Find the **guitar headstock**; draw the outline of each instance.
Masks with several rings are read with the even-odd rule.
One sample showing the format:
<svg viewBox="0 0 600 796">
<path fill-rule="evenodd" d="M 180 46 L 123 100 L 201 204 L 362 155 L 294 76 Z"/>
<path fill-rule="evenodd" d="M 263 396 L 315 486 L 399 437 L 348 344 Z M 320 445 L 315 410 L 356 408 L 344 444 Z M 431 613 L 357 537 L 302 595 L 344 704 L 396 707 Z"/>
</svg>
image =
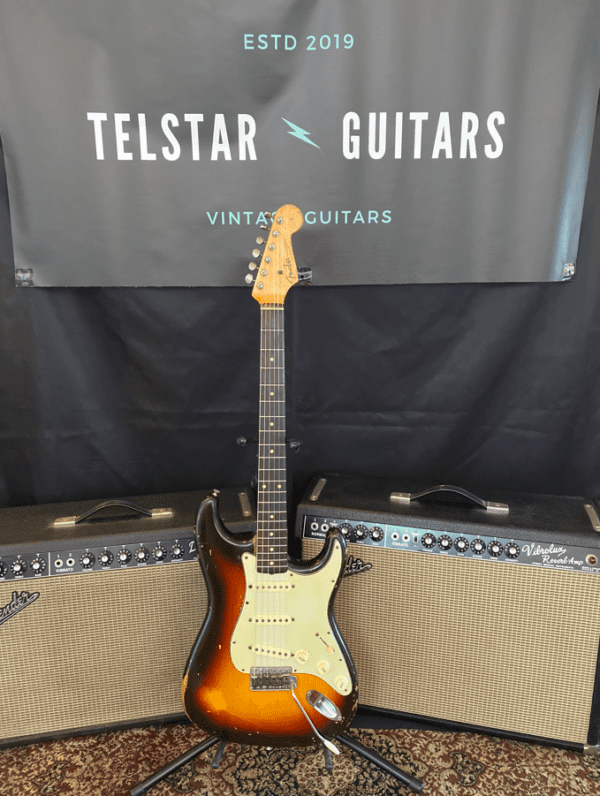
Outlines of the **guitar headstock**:
<svg viewBox="0 0 600 796">
<path fill-rule="evenodd" d="M 281 207 L 273 214 L 265 214 L 271 223 L 268 237 L 265 242 L 262 237 L 257 238 L 257 244 L 265 244 L 260 264 L 250 263 L 250 270 L 257 272 L 252 295 L 260 304 L 283 304 L 288 290 L 300 280 L 295 260 L 290 236 L 300 229 L 304 221 L 302 212 L 295 206 L 287 204 Z M 246 280 L 250 285 L 254 278 L 253 274 L 248 274 Z M 258 257 L 261 250 L 255 249 L 252 256 Z"/>
</svg>

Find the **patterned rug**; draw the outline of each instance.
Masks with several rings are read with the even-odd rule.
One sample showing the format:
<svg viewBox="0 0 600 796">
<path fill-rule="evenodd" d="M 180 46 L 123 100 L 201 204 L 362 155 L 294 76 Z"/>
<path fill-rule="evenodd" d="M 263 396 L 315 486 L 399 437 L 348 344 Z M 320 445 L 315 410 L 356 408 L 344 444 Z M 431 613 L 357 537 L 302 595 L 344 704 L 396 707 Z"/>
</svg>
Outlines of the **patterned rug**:
<svg viewBox="0 0 600 796">
<path fill-rule="evenodd" d="M 424 781 L 426 796 L 600 796 L 600 758 L 551 747 L 469 733 L 403 729 L 386 730 L 352 729 L 349 734 L 406 772 Z M 129 796 L 130 788 L 202 740 L 202 733 L 188 724 L 173 724 L 111 732 L 0 750 L 0 796 Z M 333 774 L 326 774 L 322 752 L 304 749 L 265 749 L 228 744 L 218 770 L 211 769 L 216 747 L 211 748 L 149 791 L 150 796 L 390 796 L 410 791 L 344 746 L 334 761 Z"/>
</svg>

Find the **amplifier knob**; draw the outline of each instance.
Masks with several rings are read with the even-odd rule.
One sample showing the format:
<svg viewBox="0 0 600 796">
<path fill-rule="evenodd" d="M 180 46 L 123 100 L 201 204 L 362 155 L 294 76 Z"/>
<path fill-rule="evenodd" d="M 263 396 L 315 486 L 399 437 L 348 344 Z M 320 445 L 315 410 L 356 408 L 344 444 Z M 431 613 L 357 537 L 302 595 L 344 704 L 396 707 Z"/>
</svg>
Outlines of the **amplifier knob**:
<svg viewBox="0 0 600 796">
<path fill-rule="evenodd" d="M 95 561 L 95 557 L 92 553 L 86 552 L 81 556 L 80 561 L 81 566 L 85 569 L 89 569 L 94 565 Z"/>
<path fill-rule="evenodd" d="M 99 557 L 99 560 L 102 566 L 105 567 L 110 566 L 114 559 L 112 552 L 108 550 L 103 550 Z"/>
<path fill-rule="evenodd" d="M 471 549 L 476 555 L 480 555 L 484 553 L 486 549 L 486 545 L 484 541 L 480 539 L 475 539 L 471 544 Z"/>
<path fill-rule="evenodd" d="M 38 556 L 31 561 L 31 568 L 34 574 L 40 574 L 44 571 L 46 567 L 46 563 L 44 559 Z"/>
<path fill-rule="evenodd" d="M 118 562 L 123 565 L 128 563 L 131 559 L 131 552 L 127 549 L 121 549 L 117 555 Z"/>
<path fill-rule="evenodd" d="M 137 562 L 142 563 L 148 560 L 150 553 L 148 549 L 144 547 L 136 549 L 135 557 Z"/>
<path fill-rule="evenodd" d="M 498 557 L 502 554 L 503 550 L 503 545 L 496 540 L 494 540 L 488 544 L 488 553 L 493 557 Z"/>
<path fill-rule="evenodd" d="M 421 545 L 427 549 L 431 549 L 435 546 L 436 542 L 436 537 L 431 533 L 427 533 L 422 536 L 421 541 Z"/>
<path fill-rule="evenodd" d="M 167 552 L 165 548 L 161 546 L 159 546 L 154 549 L 152 554 L 154 559 L 157 561 L 164 561 L 167 556 Z"/>
<path fill-rule="evenodd" d="M 7 565 L 3 562 L 0 561 L 0 577 L 4 577 L 7 571 Z"/>
<path fill-rule="evenodd" d="M 443 535 L 438 538 L 438 545 L 442 550 L 446 551 L 452 549 L 453 541 L 451 537 L 447 535 Z"/>
<path fill-rule="evenodd" d="M 509 543 L 505 549 L 505 555 L 511 559 L 515 559 L 519 557 L 521 551 L 519 546 L 514 543 Z"/>
<path fill-rule="evenodd" d="M 19 558 L 13 562 L 11 567 L 12 571 L 15 575 L 23 575 L 27 569 L 27 565 L 25 561 Z"/>
<path fill-rule="evenodd" d="M 455 549 L 459 552 L 462 553 L 467 551 L 469 547 L 469 543 L 467 539 L 463 537 L 459 537 L 455 540 L 454 545 Z"/>
<path fill-rule="evenodd" d="M 176 543 L 172 548 L 171 553 L 173 559 L 181 559 L 183 556 L 184 552 L 183 548 L 180 544 Z"/>
<path fill-rule="evenodd" d="M 368 530 L 366 526 L 362 525 L 358 525 L 355 529 L 355 534 L 357 541 L 361 541 L 365 539 L 368 534 Z"/>
<path fill-rule="evenodd" d="M 380 527 L 376 527 L 371 530 L 370 535 L 372 540 L 376 542 L 380 542 L 384 537 L 384 532 Z"/>
</svg>

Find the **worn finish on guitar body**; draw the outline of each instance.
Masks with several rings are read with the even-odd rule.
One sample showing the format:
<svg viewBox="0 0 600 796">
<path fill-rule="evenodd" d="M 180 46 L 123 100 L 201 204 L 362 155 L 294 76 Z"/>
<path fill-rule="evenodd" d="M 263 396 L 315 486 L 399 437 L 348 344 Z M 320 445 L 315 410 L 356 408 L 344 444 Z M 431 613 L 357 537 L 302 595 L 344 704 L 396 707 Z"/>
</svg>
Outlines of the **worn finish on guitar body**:
<svg viewBox="0 0 600 796">
<path fill-rule="evenodd" d="M 218 496 L 212 495 L 202 503 L 198 516 L 199 557 L 208 590 L 208 613 L 187 662 L 182 688 L 182 695 L 185 711 L 192 721 L 210 734 L 231 742 L 269 746 L 305 746 L 318 743 L 305 717 L 295 703 L 290 690 L 252 690 L 250 671 L 240 671 L 232 661 L 233 645 L 247 639 L 240 634 L 240 624 L 249 621 L 243 613 L 253 586 L 246 580 L 255 553 L 255 539 L 253 535 L 233 537 L 222 525 L 218 512 Z M 295 694 L 321 734 L 330 738 L 346 730 L 357 707 L 357 689 L 354 665 L 336 625 L 333 613 L 333 600 L 343 573 L 341 564 L 345 547 L 345 539 L 336 531 L 330 535 L 322 553 L 310 562 L 289 562 L 288 589 L 296 590 L 306 606 L 305 614 L 311 614 L 311 593 L 315 577 L 323 581 L 334 565 L 337 570 L 330 579 L 330 590 L 323 614 L 327 622 L 327 630 L 323 632 L 323 622 L 312 625 L 313 617 L 309 615 L 289 617 L 292 628 L 287 638 L 311 636 L 311 648 L 306 651 L 313 674 L 301 670 L 307 665 L 293 648 L 290 660 L 274 661 L 274 666 L 291 666 L 296 683 Z M 318 659 L 326 660 L 328 656 L 348 673 L 348 683 L 340 694 L 340 680 L 335 687 L 313 671 Z M 342 720 L 327 718 L 308 704 L 306 694 L 312 689 L 323 694 L 336 705 Z M 258 575 L 263 584 L 267 575 Z"/>
</svg>

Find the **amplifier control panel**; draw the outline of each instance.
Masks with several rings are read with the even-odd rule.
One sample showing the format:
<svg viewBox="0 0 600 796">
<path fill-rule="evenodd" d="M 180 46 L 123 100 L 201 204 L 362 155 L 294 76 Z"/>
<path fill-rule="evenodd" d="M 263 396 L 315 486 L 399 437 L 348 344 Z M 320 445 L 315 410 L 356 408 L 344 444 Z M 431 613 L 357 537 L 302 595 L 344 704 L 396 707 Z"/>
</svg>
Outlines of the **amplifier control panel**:
<svg viewBox="0 0 600 796">
<path fill-rule="evenodd" d="M 175 564 L 186 561 L 197 560 L 197 550 L 194 536 L 180 539 L 148 542 L 142 539 L 132 539 L 126 542 L 90 548 L 76 548 L 57 551 L 42 551 L 34 553 L 0 556 L 0 582 L 91 572 L 118 570 L 157 565 Z"/>
<path fill-rule="evenodd" d="M 600 548 L 586 548 L 560 542 L 536 541 L 468 533 L 383 524 L 364 521 L 336 519 L 313 516 L 304 516 L 303 538 L 325 539 L 329 530 L 338 527 L 349 543 L 359 544 L 368 547 L 381 547 L 417 553 L 467 558 L 506 564 L 515 564 L 583 572 L 591 574 L 600 574 Z"/>
</svg>

